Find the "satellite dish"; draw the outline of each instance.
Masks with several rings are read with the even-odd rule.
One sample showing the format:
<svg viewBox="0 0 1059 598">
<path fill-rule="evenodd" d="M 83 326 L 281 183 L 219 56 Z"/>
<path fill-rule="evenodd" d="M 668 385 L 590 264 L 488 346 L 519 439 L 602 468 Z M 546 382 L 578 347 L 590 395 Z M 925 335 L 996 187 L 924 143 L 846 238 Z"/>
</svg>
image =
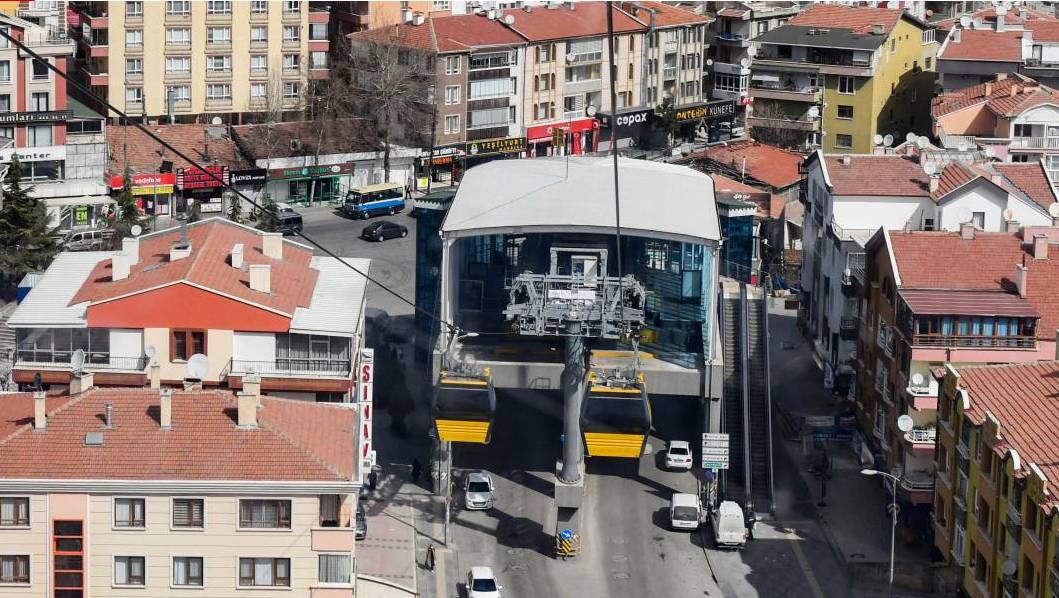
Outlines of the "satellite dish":
<svg viewBox="0 0 1059 598">
<path fill-rule="evenodd" d="M 187 379 L 200 380 L 204 379 L 208 372 L 209 368 L 209 362 L 207 356 L 197 353 L 191 356 L 187 362 Z"/>
<path fill-rule="evenodd" d="M 991 146 L 986 146 L 983 151 L 984 155 L 989 158 L 991 158 L 995 157 L 995 151 L 993 147 Z"/>
<path fill-rule="evenodd" d="M 751 45 L 747 50 L 747 54 L 752 58 L 755 57 L 758 52 L 758 50 L 756 46 Z"/>
<path fill-rule="evenodd" d="M 740 59 L 740 66 L 744 68 L 745 68 L 749 67 L 750 63 L 749 59 L 745 57 L 744 57 Z"/>
<path fill-rule="evenodd" d="M 515 16 L 509 14 L 504 16 L 503 20 L 505 24 L 510 26 L 511 24 L 512 26 L 515 21 Z"/>
<path fill-rule="evenodd" d="M 1013 576 L 1017 571 L 1017 567 L 1016 562 L 1010 559 L 1006 559 L 1002 565 L 1002 573 L 1007 576 Z"/>
<path fill-rule="evenodd" d="M 573 61 L 576 56 L 574 53 L 569 53 L 567 54 L 566 55 L 566 60 L 568 63 Z"/>
<path fill-rule="evenodd" d="M 819 115 L 819 108 L 816 106 L 811 106 L 808 111 L 808 116 L 812 119 L 816 119 Z"/>
<path fill-rule="evenodd" d="M 1049 214 L 1054 218 L 1059 216 L 1059 202 L 1049 204 L 1048 210 Z"/>
<path fill-rule="evenodd" d="M 218 116 L 216 116 L 211 119 L 211 124 L 216 125 L 214 126 L 223 124 L 223 120 Z"/>
<path fill-rule="evenodd" d="M 969 28 L 973 20 L 968 16 L 965 15 L 960 18 L 959 22 L 962 28 Z"/>
<path fill-rule="evenodd" d="M 590 104 L 586 109 L 586 113 L 588 117 L 593 117 L 597 114 L 598 110 L 596 106 Z"/>
<path fill-rule="evenodd" d="M 887 147 L 891 147 L 894 143 L 894 139 L 893 135 L 889 134 L 888 134 L 884 136 L 883 141 L 883 145 Z"/>
<path fill-rule="evenodd" d="M 142 232 L 142 227 L 138 224 L 136 224 L 131 227 L 130 231 L 132 236 L 134 237 L 138 237 Z"/>
<path fill-rule="evenodd" d="M 917 138 L 916 134 L 914 132 L 910 132 L 906 134 L 905 138 L 906 142 L 910 143 L 914 143 Z"/>
<path fill-rule="evenodd" d="M 914 386 L 922 386 L 924 381 L 924 376 L 920 373 L 917 372 L 912 375 L 911 380 Z"/>
<path fill-rule="evenodd" d="M 937 171 L 936 166 L 932 163 L 928 163 L 923 166 L 924 172 L 929 176 L 933 176 Z"/>
<path fill-rule="evenodd" d="M 882 145 L 883 141 L 883 136 L 879 134 L 875 134 L 877 135 L 874 135 L 873 140 L 874 145 L 879 146 L 877 145 Z"/>
<path fill-rule="evenodd" d="M 150 363 L 153 359 L 156 354 L 156 349 L 153 345 L 149 345 L 145 347 L 144 352 L 148 362 Z"/>
<path fill-rule="evenodd" d="M 903 432 L 907 432 L 913 428 L 914 424 L 912 417 L 906 414 L 904 414 L 897 418 L 897 426 L 899 430 Z"/>
<path fill-rule="evenodd" d="M 714 61 L 711 59 L 707 59 L 706 62 L 706 66 L 709 67 L 713 65 Z"/>
<path fill-rule="evenodd" d="M 960 223 L 967 223 L 971 221 L 973 217 L 972 213 L 969 209 L 965 208 L 961 208 L 958 213 L 958 219 Z"/>
<path fill-rule="evenodd" d="M 85 360 L 85 353 L 83 349 L 78 349 L 71 355 L 71 371 L 74 373 L 80 373 L 83 368 Z"/>
</svg>

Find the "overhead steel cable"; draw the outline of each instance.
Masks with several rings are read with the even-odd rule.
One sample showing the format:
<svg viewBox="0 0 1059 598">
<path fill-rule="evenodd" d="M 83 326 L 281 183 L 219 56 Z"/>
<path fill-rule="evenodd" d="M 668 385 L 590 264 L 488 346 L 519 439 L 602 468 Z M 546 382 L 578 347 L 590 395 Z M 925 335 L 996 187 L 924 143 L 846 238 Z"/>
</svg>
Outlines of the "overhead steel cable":
<svg viewBox="0 0 1059 598">
<path fill-rule="evenodd" d="M 111 111 L 119 116 L 126 127 L 131 124 L 160 145 L 202 172 L 228 190 L 234 193 L 259 211 L 263 211 L 263 207 L 214 173 L 206 169 L 193 159 L 162 139 L 141 123 L 131 120 L 129 116 L 64 72 L 14 37 L 6 29 L 0 29 L 0 36 L 16 46 L 32 58 L 42 63 L 75 88 L 104 105 Z M 347 262 L 322 244 L 300 231 L 294 233 L 329 256 L 336 259 L 348 268 L 382 289 L 402 302 L 412 307 L 415 312 L 425 315 L 434 321 L 446 327 L 454 333 L 463 331 L 453 323 L 447 321 L 436 314 L 423 309 L 396 291 Z"/>
</svg>

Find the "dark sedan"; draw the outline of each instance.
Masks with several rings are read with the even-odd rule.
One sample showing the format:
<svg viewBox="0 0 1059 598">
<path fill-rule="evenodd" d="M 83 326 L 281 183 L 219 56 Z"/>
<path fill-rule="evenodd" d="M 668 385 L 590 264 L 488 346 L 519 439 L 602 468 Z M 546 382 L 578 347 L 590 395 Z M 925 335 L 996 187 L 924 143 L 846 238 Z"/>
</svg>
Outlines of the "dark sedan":
<svg viewBox="0 0 1059 598">
<path fill-rule="evenodd" d="M 390 221 L 382 220 L 371 223 L 362 230 L 361 237 L 365 240 L 382 241 L 393 238 L 408 236 L 408 230 L 406 226 Z"/>
</svg>

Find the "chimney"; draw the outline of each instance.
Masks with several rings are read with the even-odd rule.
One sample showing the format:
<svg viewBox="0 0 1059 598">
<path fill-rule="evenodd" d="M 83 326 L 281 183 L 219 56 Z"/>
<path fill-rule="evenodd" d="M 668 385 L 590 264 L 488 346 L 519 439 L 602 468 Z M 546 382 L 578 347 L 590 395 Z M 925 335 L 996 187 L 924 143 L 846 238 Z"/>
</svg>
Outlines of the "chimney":
<svg viewBox="0 0 1059 598">
<path fill-rule="evenodd" d="M 244 264 L 243 260 L 244 246 L 242 243 L 238 243 L 233 246 L 230 257 L 231 266 L 236 269 L 242 269 Z"/>
<path fill-rule="evenodd" d="M 412 24 L 415 26 L 422 26 L 425 21 L 425 16 L 421 13 L 415 13 L 412 20 Z"/>
<path fill-rule="evenodd" d="M 271 266 L 268 264 L 250 264 L 249 271 L 250 276 L 249 280 L 250 288 L 255 291 L 266 293 L 270 293 L 270 274 Z"/>
<path fill-rule="evenodd" d="M 991 96 L 993 92 L 993 82 L 986 82 L 984 85 L 984 95 L 987 97 Z"/>
<path fill-rule="evenodd" d="M 130 273 L 130 257 L 123 252 L 118 252 L 113 255 L 112 260 L 112 281 L 119 281 L 127 279 Z"/>
<path fill-rule="evenodd" d="M 1019 94 L 1021 90 L 1019 85 L 1012 85 L 1010 89 L 1010 95 L 1011 97 L 1015 97 Z"/>
<path fill-rule="evenodd" d="M 1019 230 L 1019 222 L 1015 220 L 1005 220 L 1005 231 L 1009 233 L 1017 233 Z"/>
<path fill-rule="evenodd" d="M 1023 45 L 1032 46 L 1033 40 L 1033 31 L 1030 29 L 1025 29 L 1022 36 Z"/>
<path fill-rule="evenodd" d="M 1019 7 L 1018 10 L 1019 19 L 1023 21 L 1025 21 L 1027 17 L 1027 12 L 1025 8 L 1023 7 Z"/>
<path fill-rule="evenodd" d="M 409 8 L 403 8 L 402 11 L 402 22 L 407 23 L 411 22 L 413 18 L 413 11 Z"/>
<path fill-rule="evenodd" d="M 247 429 L 256 429 L 258 426 L 258 421 L 257 412 L 260 407 L 260 376 L 255 372 L 248 372 L 243 379 L 243 390 L 237 394 L 238 402 L 238 428 Z"/>
<path fill-rule="evenodd" d="M 1048 259 L 1048 236 L 1042 233 L 1038 233 L 1033 235 L 1033 256 L 1034 260 L 1043 260 Z"/>
<path fill-rule="evenodd" d="M 156 390 L 160 389 L 160 365 L 157 360 L 152 358 L 151 362 L 149 365 L 149 378 L 150 388 Z"/>
<path fill-rule="evenodd" d="M 960 234 L 962 239 L 967 240 L 973 240 L 975 237 L 975 227 L 973 223 L 968 222 L 960 224 Z"/>
<path fill-rule="evenodd" d="M 990 174 L 990 180 L 993 184 L 997 186 L 1001 186 L 1003 181 L 1003 176 L 997 173 Z"/>
<path fill-rule="evenodd" d="M 283 234 L 278 232 L 274 233 L 264 232 L 262 235 L 262 253 L 267 257 L 278 260 L 283 260 Z"/>
<path fill-rule="evenodd" d="M 47 424 L 45 391 L 35 391 L 33 395 L 34 403 L 34 431 L 42 431 L 46 429 Z"/>
<path fill-rule="evenodd" d="M 1005 29 L 1005 15 L 1001 14 L 996 14 L 996 32 L 1003 32 Z"/>
<path fill-rule="evenodd" d="M 849 166 L 851 164 L 851 160 L 850 156 L 846 155 L 843 155 L 840 159 L 840 163 L 845 166 Z"/>
<path fill-rule="evenodd" d="M 191 243 L 184 245 L 178 242 L 173 244 L 170 249 L 170 254 L 169 258 L 171 262 L 177 261 L 189 257 L 191 254 Z"/>
<path fill-rule="evenodd" d="M 127 237 L 122 240 L 122 251 L 128 258 L 130 266 L 140 262 L 139 245 L 140 245 L 139 238 L 133 237 Z"/>
<path fill-rule="evenodd" d="M 94 376 L 92 372 L 85 372 L 76 372 L 71 374 L 69 388 L 69 395 L 78 395 L 92 388 L 94 383 Z"/>
<path fill-rule="evenodd" d="M 113 429 L 113 407 L 111 402 L 106 402 L 104 405 L 104 423 L 106 429 Z"/>
<path fill-rule="evenodd" d="M 1026 266 L 1022 265 L 1017 265 L 1016 269 L 1015 282 L 1018 293 L 1021 298 L 1025 298 L 1027 295 L 1027 286 L 1028 270 Z"/>
<path fill-rule="evenodd" d="M 160 425 L 162 430 L 170 430 L 172 426 L 172 390 L 168 388 L 164 389 L 160 389 L 159 397 L 160 399 Z"/>
<path fill-rule="evenodd" d="M 940 177 L 932 176 L 928 176 L 929 185 L 929 189 L 930 193 L 934 194 L 938 190 L 940 183 Z"/>
<path fill-rule="evenodd" d="M 961 43 L 961 29 L 958 27 L 953 30 L 952 37 L 952 43 Z"/>
<path fill-rule="evenodd" d="M 880 24 L 874 24 L 872 27 L 872 31 L 874 35 L 882 35 L 885 33 L 885 29 L 884 25 Z"/>
</svg>

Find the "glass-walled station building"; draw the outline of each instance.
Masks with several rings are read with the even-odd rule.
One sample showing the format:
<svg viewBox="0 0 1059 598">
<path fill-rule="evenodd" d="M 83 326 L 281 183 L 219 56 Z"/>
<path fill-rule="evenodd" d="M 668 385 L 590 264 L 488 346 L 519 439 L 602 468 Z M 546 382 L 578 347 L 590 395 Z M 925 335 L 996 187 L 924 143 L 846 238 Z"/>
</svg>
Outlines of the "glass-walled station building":
<svg viewBox="0 0 1059 598">
<path fill-rule="evenodd" d="M 613 158 L 573 157 L 493 162 L 469 170 L 451 202 L 428 213 L 420 212 L 417 275 L 417 304 L 427 313 L 437 313 L 469 335 L 454 342 L 460 354 L 489 369 L 496 388 L 559 389 L 562 369 L 562 337 L 529 332 L 505 312 L 516 302 L 536 301 L 543 322 L 550 313 L 567 313 L 582 300 L 587 310 L 595 280 L 632 276 L 643 289 L 643 324 L 639 331 L 639 365 L 651 394 L 720 398 L 721 351 L 716 311 L 720 235 L 711 178 L 687 167 L 629 159 L 619 159 L 621 247 L 617 245 Z M 426 316 L 417 318 L 417 346 L 435 382 L 450 340 L 449 330 Z M 630 341 L 593 338 L 586 342 L 595 367 L 629 367 L 635 362 Z M 573 278 L 582 286 L 554 288 L 547 276 L 525 296 L 527 287 L 512 283 L 525 273 Z"/>
</svg>

